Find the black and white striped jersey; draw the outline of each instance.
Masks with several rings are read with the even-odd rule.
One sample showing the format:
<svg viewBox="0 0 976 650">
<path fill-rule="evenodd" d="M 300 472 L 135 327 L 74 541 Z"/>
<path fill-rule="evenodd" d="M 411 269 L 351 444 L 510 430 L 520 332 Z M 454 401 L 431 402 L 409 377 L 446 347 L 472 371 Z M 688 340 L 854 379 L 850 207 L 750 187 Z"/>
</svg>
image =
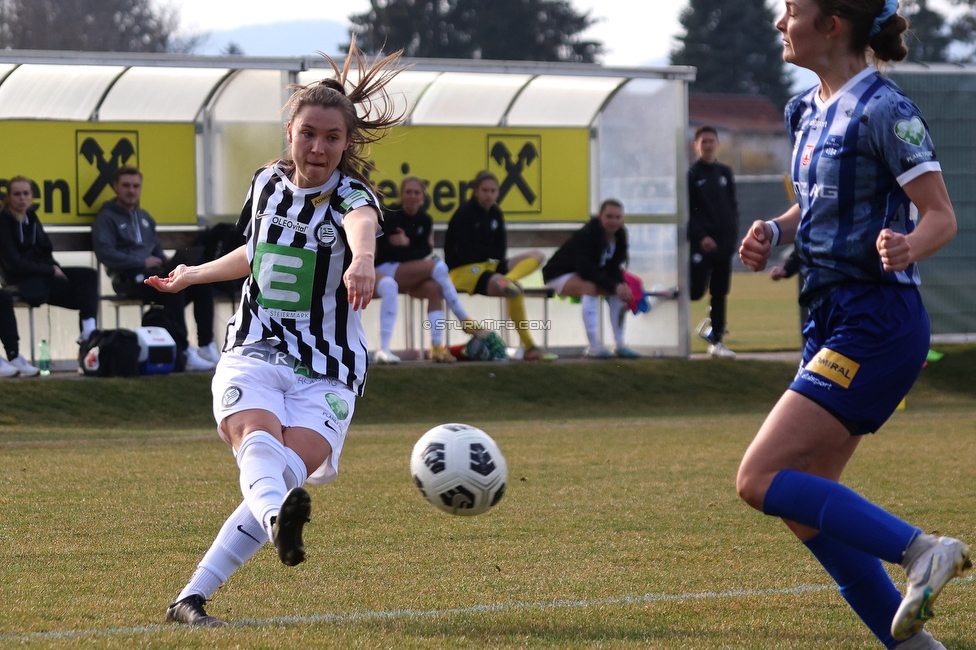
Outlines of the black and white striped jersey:
<svg viewBox="0 0 976 650">
<path fill-rule="evenodd" d="M 317 375 L 336 379 L 362 396 L 367 370 L 367 345 L 359 311 L 351 310 L 343 277 L 352 259 L 343 225 L 343 215 L 356 208 L 371 206 L 379 212 L 379 202 L 366 184 L 336 171 L 326 184 L 315 188 L 299 188 L 288 179 L 279 162 L 259 170 L 254 176 L 238 225 L 247 238 L 247 251 L 252 273 L 245 279 L 240 306 L 227 327 L 227 339 L 234 347 L 264 341 L 294 358 Z"/>
</svg>

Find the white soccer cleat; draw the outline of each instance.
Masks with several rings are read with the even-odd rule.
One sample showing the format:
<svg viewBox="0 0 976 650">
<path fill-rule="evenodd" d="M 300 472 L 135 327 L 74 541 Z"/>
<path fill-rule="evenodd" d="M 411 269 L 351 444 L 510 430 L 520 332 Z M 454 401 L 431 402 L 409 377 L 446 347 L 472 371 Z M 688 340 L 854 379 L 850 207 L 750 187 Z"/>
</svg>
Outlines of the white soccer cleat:
<svg viewBox="0 0 976 650">
<path fill-rule="evenodd" d="M 9 361 L 9 365 L 13 366 L 21 376 L 29 377 L 39 375 L 40 369 L 30 364 L 21 354 L 16 357 Z"/>
<path fill-rule="evenodd" d="M 396 355 L 390 351 L 381 349 L 376 351 L 373 356 L 373 362 L 379 364 L 397 364 L 402 360 Z"/>
<path fill-rule="evenodd" d="M 716 342 L 718 343 L 711 344 L 708 349 L 708 354 L 714 358 L 722 358 L 735 359 L 737 354 L 727 348 L 726 348 L 722 342 Z"/>
<path fill-rule="evenodd" d="M 892 621 L 891 634 L 897 640 L 903 640 L 922 630 L 925 622 L 934 616 L 932 605 L 945 585 L 954 578 L 962 575 L 964 571 L 972 566 L 969 547 L 961 541 L 947 537 L 936 538 L 930 535 L 919 535 L 909 548 L 917 544 L 928 545 L 920 551 L 909 565 L 905 567 L 908 585 L 905 596 Z"/>
<path fill-rule="evenodd" d="M 219 361 L 221 353 L 215 342 L 212 342 L 198 349 L 198 355 L 205 360 L 211 362 L 216 365 Z"/>
<path fill-rule="evenodd" d="M 198 348 L 190 347 L 184 353 L 186 361 L 185 369 L 188 371 L 198 371 L 200 372 L 213 370 L 216 364 L 202 357 L 197 349 Z"/>
<path fill-rule="evenodd" d="M 19 371 L 18 371 L 17 367 L 5 360 L 0 359 L 0 377 L 11 377 L 17 375 Z"/>
</svg>

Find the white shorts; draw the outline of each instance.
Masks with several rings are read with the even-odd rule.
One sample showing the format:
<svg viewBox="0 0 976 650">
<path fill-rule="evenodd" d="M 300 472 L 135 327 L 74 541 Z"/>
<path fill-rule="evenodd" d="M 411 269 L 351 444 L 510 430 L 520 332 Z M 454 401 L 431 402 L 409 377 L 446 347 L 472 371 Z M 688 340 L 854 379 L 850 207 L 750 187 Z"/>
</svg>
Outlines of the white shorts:
<svg viewBox="0 0 976 650">
<path fill-rule="evenodd" d="M 375 271 L 382 274 L 395 279 L 396 272 L 401 264 L 400 262 L 385 262 L 375 267 Z"/>
<path fill-rule="evenodd" d="M 329 442 L 332 452 L 322 465 L 309 475 L 308 482 L 314 484 L 328 483 L 337 477 L 339 457 L 355 407 L 356 394 L 338 380 L 320 377 L 312 378 L 296 372 L 297 361 L 293 358 L 276 350 L 267 344 L 261 343 L 235 348 L 221 355 L 212 381 L 213 411 L 219 434 L 224 441 L 230 442 L 222 426 L 224 419 L 235 413 L 250 409 L 261 409 L 274 414 L 284 427 L 302 427 L 316 431 Z"/>
<path fill-rule="evenodd" d="M 545 286 L 554 290 L 557 295 L 562 295 L 563 290 L 568 280 L 577 274 L 572 272 L 564 274 L 553 279 L 546 283 Z"/>
</svg>

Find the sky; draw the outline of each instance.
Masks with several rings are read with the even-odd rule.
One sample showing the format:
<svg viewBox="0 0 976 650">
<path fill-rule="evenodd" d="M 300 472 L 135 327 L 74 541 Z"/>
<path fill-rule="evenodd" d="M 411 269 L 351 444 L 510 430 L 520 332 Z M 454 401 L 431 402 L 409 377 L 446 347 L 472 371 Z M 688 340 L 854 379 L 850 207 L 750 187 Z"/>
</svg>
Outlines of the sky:
<svg viewBox="0 0 976 650">
<path fill-rule="evenodd" d="M 599 21 L 581 36 L 604 43 L 605 53 L 601 62 L 608 66 L 659 66 L 668 64 L 670 51 L 676 46 L 675 37 L 683 32 L 678 16 L 689 0 L 569 0 L 578 12 L 587 12 Z M 160 5 L 170 7 L 180 11 L 180 33 L 219 32 L 252 25 L 295 20 L 332 20 L 348 24 L 348 15 L 363 13 L 369 8 L 369 0 L 291 0 L 284 5 L 290 11 L 276 15 L 269 13 L 267 0 L 155 0 Z M 793 69 L 794 93 L 816 84 L 816 76 L 802 69 Z M 929 7 L 951 16 L 955 10 L 950 5 L 950 0 L 932 0 Z M 771 0 L 775 15 L 779 17 L 783 2 Z M 217 53 L 222 44 L 210 42 L 210 47 Z"/>
<path fill-rule="evenodd" d="M 607 52 L 602 61 L 607 66 L 665 65 L 674 43 L 672 37 L 681 31 L 678 15 L 687 2 L 672 0 L 570 0 L 578 12 L 589 11 L 592 17 L 603 19 L 584 33 L 584 37 L 600 41 L 605 45 Z M 156 0 L 159 5 L 178 9 L 180 16 L 181 32 L 221 31 L 254 24 L 301 19 L 324 19 L 348 22 L 348 15 L 365 12 L 369 6 L 368 0 L 292 0 L 284 4 L 290 11 L 276 15 L 268 13 L 268 0 Z"/>
</svg>

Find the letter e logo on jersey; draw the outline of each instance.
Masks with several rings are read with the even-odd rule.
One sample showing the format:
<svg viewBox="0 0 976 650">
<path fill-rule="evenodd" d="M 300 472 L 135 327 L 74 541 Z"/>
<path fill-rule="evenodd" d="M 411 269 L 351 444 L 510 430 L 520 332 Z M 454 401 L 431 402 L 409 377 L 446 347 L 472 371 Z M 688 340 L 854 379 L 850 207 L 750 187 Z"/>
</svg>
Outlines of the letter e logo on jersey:
<svg viewBox="0 0 976 650">
<path fill-rule="evenodd" d="M 816 145 L 810 144 L 805 145 L 803 153 L 801 157 L 801 166 L 806 167 L 810 164 L 815 146 Z"/>
<path fill-rule="evenodd" d="M 498 204 L 505 213 L 518 214 L 529 214 L 542 212 L 541 135 L 489 135 L 487 143 L 488 149 L 488 160 L 487 169 L 495 174 L 499 180 L 499 191 Z"/>
<path fill-rule="evenodd" d="M 77 130 L 76 135 L 77 214 L 82 215 L 96 215 L 103 203 L 115 196 L 112 186 L 115 172 L 119 167 L 126 164 L 138 166 L 138 131 L 115 131 Z"/>
<path fill-rule="evenodd" d="M 290 312 L 307 312 L 311 308 L 316 252 L 312 250 L 295 248 L 262 242 L 257 245 L 255 252 L 252 273 L 260 289 L 257 302 L 267 309 L 277 309 Z"/>
</svg>

